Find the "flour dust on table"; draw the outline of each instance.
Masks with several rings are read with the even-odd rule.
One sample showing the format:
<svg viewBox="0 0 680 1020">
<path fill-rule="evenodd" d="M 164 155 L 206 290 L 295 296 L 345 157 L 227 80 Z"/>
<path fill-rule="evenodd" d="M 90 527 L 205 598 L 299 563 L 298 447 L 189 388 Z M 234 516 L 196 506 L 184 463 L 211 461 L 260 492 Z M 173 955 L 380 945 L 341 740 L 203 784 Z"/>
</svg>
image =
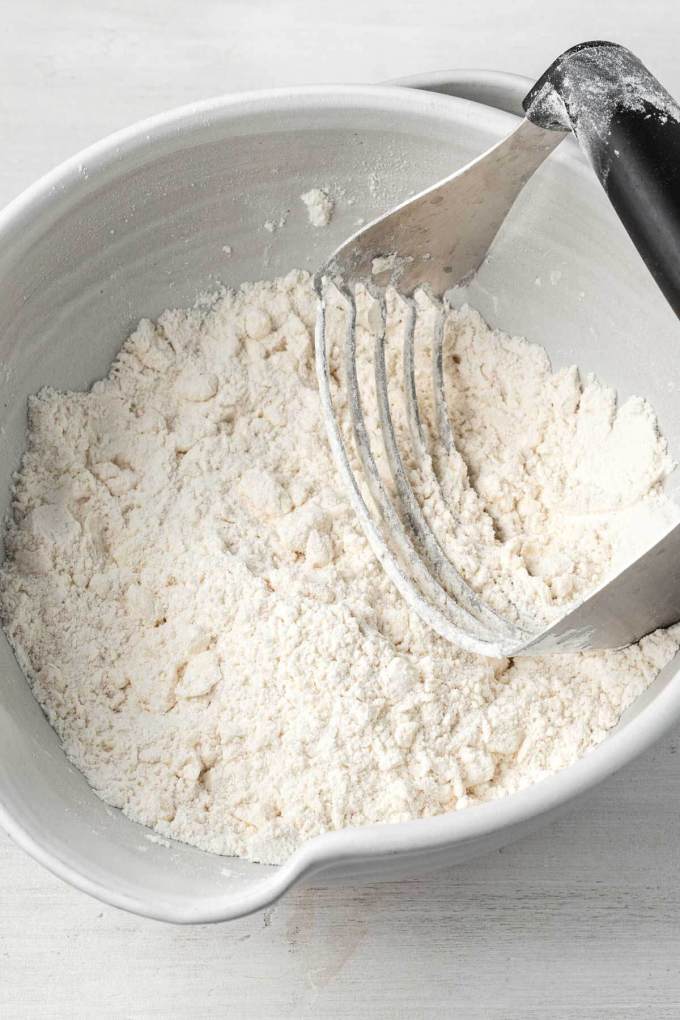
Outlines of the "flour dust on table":
<svg viewBox="0 0 680 1020">
<path fill-rule="evenodd" d="M 295 271 L 284 278 L 221 293 L 210 308 L 163 312 L 156 324 L 144 319 L 126 342 L 106 378 L 85 394 L 43 390 L 29 401 L 28 446 L 15 482 L 0 588 L 2 621 L 31 686 L 70 758 L 102 798 L 161 833 L 209 850 L 267 862 L 281 862 L 306 839 L 337 827 L 430 816 L 509 794 L 574 761 L 596 745 L 678 649 L 680 631 L 659 632 L 624 650 L 497 661 L 466 653 L 435 635 L 413 614 L 378 565 L 348 504 L 328 447 L 316 387 L 312 334 L 316 303 L 309 275 Z M 446 371 L 457 449 L 448 466 L 446 502 L 421 467 L 407 463 L 411 481 L 457 568 L 491 605 L 517 620 L 544 621 L 562 613 L 639 546 L 645 547 L 679 517 L 661 487 L 673 466 L 649 405 L 636 398 L 617 408 L 614 392 L 572 368 L 553 372 L 543 348 L 490 330 L 474 310 L 450 311 L 446 327 Z M 429 370 L 432 319 L 421 315 L 417 348 L 420 384 Z M 401 301 L 391 295 L 388 362 L 394 368 L 403 322 Z M 359 317 L 359 344 L 369 342 L 370 315 L 364 307 Z"/>
</svg>

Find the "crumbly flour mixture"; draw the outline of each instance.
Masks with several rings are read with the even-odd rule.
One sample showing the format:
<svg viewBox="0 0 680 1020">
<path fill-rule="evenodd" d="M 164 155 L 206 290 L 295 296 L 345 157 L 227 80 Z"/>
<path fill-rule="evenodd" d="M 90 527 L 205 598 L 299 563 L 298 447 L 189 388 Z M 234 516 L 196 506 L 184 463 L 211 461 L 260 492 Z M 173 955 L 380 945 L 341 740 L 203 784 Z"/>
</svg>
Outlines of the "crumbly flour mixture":
<svg viewBox="0 0 680 1020">
<path fill-rule="evenodd" d="M 28 446 L 16 483 L 0 589 L 2 621 L 35 693 L 72 760 L 106 801 L 160 832 L 210 850 L 278 863 L 310 836 L 342 826 L 433 815 L 511 793 L 574 761 L 599 742 L 679 647 L 678 631 L 658 632 L 624 651 L 495 661 L 463 652 L 440 639 L 412 614 L 376 562 L 345 498 L 328 448 L 316 390 L 312 337 L 315 303 L 308 275 L 296 273 L 224 294 L 210 310 L 168 311 L 155 323 L 143 321 L 124 345 L 107 378 L 85 393 L 41 392 L 30 400 Z M 640 531 L 656 535 L 677 513 L 659 492 L 671 464 L 650 408 L 639 399 L 617 408 L 612 392 L 572 369 L 553 373 L 541 348 L 490 331 L 472 310 L 450 313 L 446 362 L 459 456 L 453 511 L 460 523 L 450 553 L 475 587 L 504 610 L 546 619 L 597 581 Z M 421 488 L 428 514 L 445 525 L 444 509 Z"/>
</svg>

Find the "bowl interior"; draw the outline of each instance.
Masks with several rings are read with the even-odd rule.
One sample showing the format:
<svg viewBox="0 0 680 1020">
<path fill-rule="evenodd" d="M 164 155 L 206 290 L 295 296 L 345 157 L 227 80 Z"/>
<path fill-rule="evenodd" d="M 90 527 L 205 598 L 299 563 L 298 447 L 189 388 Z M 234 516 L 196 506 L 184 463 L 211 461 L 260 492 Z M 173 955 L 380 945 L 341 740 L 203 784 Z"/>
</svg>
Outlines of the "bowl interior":
<svg viewBox="0 0 680 1020">
<path fill-rule="evenodd" d="M 509 115 L 469 102 L 396 88 L 322 88 L 227 99 L 165 117 L 114 137 L 64 165 L 18 200 L 0 219 L 0 493 L 6 510 L 12 471 L 17 467 L 24 441 L 26 397 L 43 385 L 81 389 L 105 373 L 120 344 L 139 318 L 193 302 L 200 292 L 302 268 L 314 269 L 356 226 L 461 165 L 508 132 L 515 120 Z M 498 239 L 491 257 L 465 295 L 494 324 L 544 343 L 557 365 L 576 362 L 616 385 L 624 396 L 634 392 L 651 398 L 673 449 L 680 453 L 680 417 L 676 393 L 680 380 L 676 323 L 574 146 L 565 142 L 526 189 Z M 156 837 L 103 804 L 64 757 L 4 638 L 0 635 L 0 800 L 14 835 L 39 858 L 90 891 L 140 912 L 195 920 L 206 916 L 214 900 L 232 896 L 235 913 L 254 904 L 250 894 L 271 882 L 278 869 L 218 857 Z M 336 200 L 336 214 L 327 229 L 312 228 L 299 195 L 314 186 L 329 188 Z M 410 822 L 414 849 L 425 829 Z M 625 725 L 635 722 L 635 706 Z"/>
</svg>

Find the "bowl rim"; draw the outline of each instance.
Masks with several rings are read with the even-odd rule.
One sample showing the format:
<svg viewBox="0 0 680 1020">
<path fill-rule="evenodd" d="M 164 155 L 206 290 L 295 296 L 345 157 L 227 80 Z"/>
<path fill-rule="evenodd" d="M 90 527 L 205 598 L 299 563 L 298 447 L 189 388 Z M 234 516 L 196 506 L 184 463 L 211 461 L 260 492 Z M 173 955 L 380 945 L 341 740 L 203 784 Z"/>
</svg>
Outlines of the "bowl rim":
<svg viewBox="0 0 680 1020">
<path fill-rule="evenodd" d="M 395 85 L 449 95 L 463 97 L 523 117 L 522 101 L 534 83 L 533 79 L 517 73 L 490 69 L 466 68 L 456 68 L 427 71 L 388 80 L 384 84 Z"/>
<path fill-rule="evenodd" d="M 195 901 L 134 896 L 92 877 L 26 829 L 0 796 L 0 823 L 14 842 L 59 878 L 105 903 L 147 917 L 177 923 L 208 923 L 234 919 L 269 906 L 296 883 L 343 863 L 357 865 L 393 855 L 424 855 L 501 831 L 510 843 L 513 830 L 549 817 L 643 752 L 680 719 L 680 677 L 660 690 L 621 731 L 614 732 L 579 761 L 517 793 L 460 811 L 401 823 L 384 823 L 326 833 L 304 843 L 288 860 L 254 883 L 244 892 Z M 56 166 L 13 199 L 0 213 L 0 237 L 21 229 L 77 184 L 82 186 L 82 167 L 104 168 L 124 156 L 176 136 L 184 128 L 276 109 L 298 110 L 308 104 L 310 108 L 350 101 L 366 108 L 374 108 L 377 100 L 404 111 L 404 105 L 416 110 L 455 104 L 462 118 L 472 123 L 480 107 L 471 100 L 419 90 L 435 80 L 452 83 L 452 79 L 506 85 L 516 97 L 520 77 L 503 72 L 466 70 L 415 76 L 401 84 L 373 85 L 315 85 L 228 94 L 185 105 L 143 120 L 103 138 Z M 510 130 L 517 117 L 484 104 L 485 111 L 496 118 L 501 130 Z M 559 156 L 573 164 L 575 170 L 587 173 L 575 149 Z"/>
</svg>

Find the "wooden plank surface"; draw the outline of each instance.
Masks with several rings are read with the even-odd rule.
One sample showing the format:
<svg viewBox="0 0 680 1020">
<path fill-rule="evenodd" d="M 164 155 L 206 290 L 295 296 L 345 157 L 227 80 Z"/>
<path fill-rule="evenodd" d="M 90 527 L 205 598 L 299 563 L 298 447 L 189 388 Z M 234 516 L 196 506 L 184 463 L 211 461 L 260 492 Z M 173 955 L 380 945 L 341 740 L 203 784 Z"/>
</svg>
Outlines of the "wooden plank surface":
<svg viewBox="0 0 680 1020">
<path fill-rule="evenodd" d="M 399 1017 L 544 1018 L 677 1017 L 680 1013 L 680 764 L 677 733 L 597 790 L 587 803 L 547 830 L 493 855 L 424 879 L 364 887 L 297 890 L 267 913 L 219 927 L 177 928 L 135 918 L 99 904 L 54 879 L 0 834 L 0 1017 Z M 389 2 L 287 0 L 250 2 L 118 0 L 2 0 L 0 123 L 4 143 L 0 171 L 0 202 L 6 201 L 51 165 L 98 137 L 150 113 L 218 92 L 308 81 L 372 81 L 441 67 L 482 66 L 538 74 L 561 49 L 584 38 L 612 38 L 630 44 L 677 95 L 680 91 L 677 49 L 680 9 L 670 2 L 591 2 L 568 0 L 554 9 L 530 0 Z"/>
<path fill-rule="evenodd" d="M 104 906 L 60 883 L 3 838 L 0 842 L 0 1014 L 9 1017 L 274 1017 L 435 1017 L 455 1009 L 456 1016 L 494 1020 L 555 1017 L 588 1020 L 616 1017 L 675 1018 L 680 1014 L 680 906 L 678 737 L 669 739 L 597 790 L 578 810 L 546 830 L 500 852 L 420 880 L 345 889 L 296 889 L 269 912 L 225 925 L 178 928 L 136 918 Z"/>
</svg>

